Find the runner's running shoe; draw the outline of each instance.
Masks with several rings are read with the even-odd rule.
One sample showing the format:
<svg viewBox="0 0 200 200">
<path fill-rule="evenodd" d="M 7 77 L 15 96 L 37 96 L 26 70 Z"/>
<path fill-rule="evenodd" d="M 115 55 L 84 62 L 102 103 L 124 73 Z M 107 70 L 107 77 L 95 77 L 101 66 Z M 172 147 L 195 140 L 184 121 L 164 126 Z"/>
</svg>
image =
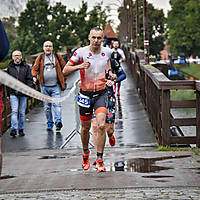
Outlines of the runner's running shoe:
<svg viewBox="0 0 200 200">
<path fill-rule="evenodd" d="M 83 170 L 88 170 L 90 166 L 89 158 L 90 150 L 88 154 L 83 154 L 83 158 L 82 165 Z"/>
<path fill-rule="evenodd" d="M 106 172 L 106 170 L 102 159 L 98 159 L 97 161 L 96 159 L 97 168 L 97 172 Z"/>
<path fill-rule="evenodd" d="M 111 146 L 115 146 L 115 138 L 113 134 L 110 138 L 109 136 L 109 143 Z"/>
</svg>

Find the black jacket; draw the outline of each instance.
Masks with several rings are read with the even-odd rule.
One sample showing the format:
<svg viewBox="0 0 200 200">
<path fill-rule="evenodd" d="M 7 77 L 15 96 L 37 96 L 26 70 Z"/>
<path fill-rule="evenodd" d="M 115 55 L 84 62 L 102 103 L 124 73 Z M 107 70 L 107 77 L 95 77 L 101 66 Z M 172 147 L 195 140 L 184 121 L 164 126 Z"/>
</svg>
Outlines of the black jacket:
<svg viewBox="0 0 200 200">
<path fill-rule="evenodd" d="M 18 71 L 16 66 L 18 66 L 13 62 L 15 61 L 13 61 L 8 64 L 7 73 L 12 76 L 18 80 L 22 82 L 30 87 L 33 87 L 33 80 L 30 67 L 31 66 L 27 65 L 23 60 L 19 66 L 19 73 Z M 23 94 L 22 93 L 17 91 L 10 88 L 7 88 L 8 94 L 8 95 L 12 94 L 18 96 L 27 96 Z"/>
</svg>

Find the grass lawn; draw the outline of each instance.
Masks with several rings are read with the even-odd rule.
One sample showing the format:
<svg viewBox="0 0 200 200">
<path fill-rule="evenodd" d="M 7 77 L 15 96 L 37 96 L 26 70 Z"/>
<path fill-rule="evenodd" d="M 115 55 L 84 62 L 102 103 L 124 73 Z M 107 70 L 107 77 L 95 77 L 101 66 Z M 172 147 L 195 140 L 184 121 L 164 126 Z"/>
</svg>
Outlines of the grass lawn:
<svg viewBox="0 0 200 200">
<path fill-rule="evenodd" d="M 171 90 L 171 100 L 189 100 L 196 99 L 196 95 L 193 90 Z M 176 65 L 177 69 L 179 69 L 198 78 L 200 81 L 200 64 L 191 64 L 187 65 L 181 64 L 183 65 L 178 64 L 180 65 Z"/>
<path fill-rule="evenodd" d="M 178 64 L 180 65 L 176 65 L 177 67 L 177 69 L 179 69 L 198 78 L 199 80 L 200 78 L 200 64 L 196 64 L 182 65 Z"/>
</svg>

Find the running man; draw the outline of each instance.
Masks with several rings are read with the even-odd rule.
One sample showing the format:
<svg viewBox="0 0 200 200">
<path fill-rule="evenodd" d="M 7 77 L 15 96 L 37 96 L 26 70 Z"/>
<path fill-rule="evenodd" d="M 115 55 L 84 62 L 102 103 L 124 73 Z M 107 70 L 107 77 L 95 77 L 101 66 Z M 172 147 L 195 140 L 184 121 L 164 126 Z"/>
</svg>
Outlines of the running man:
<svg viewBox="0 0 200 200">
<path fill-rule="evenodd" d="M 117 95 L 120 96 L 120 91 L 121 81 L 125 79 L 126 77 L 126 75 L 124 71 L 121 66 L 121 63 L 125 61 L 126 59 L 125 55 L 122 49 L 119 48 L 119 43 L 118 41 L 114 41 L 113 43 L 113 47 L 112 51 L 113 51 L 111 55 L 111 64 L 112 72 L 116 74 L 117 75 L 116 84 L 118 86 L 117 89 Z M 114 91 L 116 91 L 116 87 L 114 87 Z"/>
<path fill-rule="evenodd" d="M 107 100 L 107 107 L 106 124 L 106 130 L 109 140 L 110 147 L 111 146 L 115 146 L 114 128 L 115 116 L 115 100 L 116 102 L 115 94 L 113 90 L 114 82 L 112 77 L 111 79 L 108 73 L 106 73 L 106 77 L 107 81 L 106 80 Z M 92 132 L 93 140 L 95 148 L 96 150 L 96 146 L 97 128 L 97 123 L 96 118 L 93 114 L 92 125 Z M 96 162 L 93 163 L 96 164 Z"/>
<path fill-rule="evenodd" d="M 89 131 L 91 126 L 91 122 L 93 111 L 94 110 L 97 121 L 97 157 L 96 161 L 97 165 L 97 172 L 105 172 L 106 170 L 103 161 L 103 155 L 106 138 L 106 133 L 105 122 L 107 110 L 106 105 L 106 83 L 105 70 L 109 71 L 111 78 L 113 75 L 110 69 L 110 58 L 112 51 L 108 48 L 101 46 L 104 37 L 103 32 L 100 28 L 96 27 L 91 29 L 88 38 L 90 42 L 89 46 L 82 47 L 76 50 L 75 52 L 64 68 L 63 73 L 67 75 L 75 71 L 80 70 L 81 86 L 80 93 L 78 97 L 78 102 L 80 110 L 81 127 L 81 137 L 83 152 L 83 159 L 82 166 L 83 170 L 88 170 L 90 166 L 89 157 L 90 152 L 88 148 L 89 138 Z"/>
</svg>

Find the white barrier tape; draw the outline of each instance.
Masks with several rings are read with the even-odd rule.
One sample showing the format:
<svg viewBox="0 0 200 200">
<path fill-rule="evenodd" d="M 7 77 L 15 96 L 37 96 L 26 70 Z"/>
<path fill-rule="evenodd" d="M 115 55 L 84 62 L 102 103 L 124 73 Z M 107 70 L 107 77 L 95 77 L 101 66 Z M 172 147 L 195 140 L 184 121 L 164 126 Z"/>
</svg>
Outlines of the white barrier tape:
<svg viewBox="0 0 200 200">
<path fill-rule="evenodd" d="M 67 98 L 75 91 L 76 87 L 76 85 L 78 81 L 74 82 L 73 86 L 67 95 L 64 96 L 59 98 L 55 98 L 45 95 L 34 89 L 28 86 L 11 76 L 5 72 L 1 70 L 0 71 L 0 83 L 11 88 L 20 92 L 26 95 L 37 99 L 43 101 L 51 103 L 62 102 Z"/>
</svg>

